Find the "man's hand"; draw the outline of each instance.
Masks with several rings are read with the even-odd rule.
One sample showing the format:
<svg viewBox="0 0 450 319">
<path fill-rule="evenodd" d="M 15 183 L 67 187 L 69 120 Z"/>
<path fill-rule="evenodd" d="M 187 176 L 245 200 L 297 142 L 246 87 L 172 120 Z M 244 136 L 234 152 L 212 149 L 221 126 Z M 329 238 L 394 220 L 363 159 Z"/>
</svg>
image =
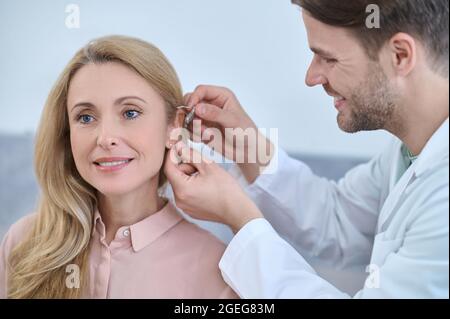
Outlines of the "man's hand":
<svg viewBox="0 0 450 319">
<path fill-rule="evenodd" d="M 180 142 L 170 149 L 167 154 L 164 166 L 164 171 L 173 189 L 177 206 L 191 216 L 198 219 L 214 221 L 229 225 L 235 233 L 249 221 L 256 218 L 263 218 L 262 214 L 257 207 L 245 193 L 232 176 L 211 160 L 203 158 L 201 154 Z"/>
<path fill-rule="evenodd" d="M 197 119 L 201 119 L 201 136 L 198 136 L 192 126 L 194 133 L 194 138 L 202 138 L 202 142 L 206 144 L 223 155 L 227 158 L 236 162 L 249 183 L 253 183 L 264 167 L 268 165 L 273 155 L 274 148 L 272 143 L 260 133 L 256 125 L 246 113 L 233 93 L 229 89 L 221 87 L 205 85 L 200 85 L 191 93 L 185 95 L 185 104 L 191 107 L 195 105 L 195 114 Z M 231 129 L 235 134 L 230 134 Z"/>
</svg>

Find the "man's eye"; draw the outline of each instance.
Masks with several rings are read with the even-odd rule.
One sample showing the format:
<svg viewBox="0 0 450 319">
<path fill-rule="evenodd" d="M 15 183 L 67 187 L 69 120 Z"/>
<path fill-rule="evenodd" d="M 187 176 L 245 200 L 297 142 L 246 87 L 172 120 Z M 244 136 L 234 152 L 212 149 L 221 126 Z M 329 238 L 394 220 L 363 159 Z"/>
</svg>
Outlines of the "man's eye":
<svg viewBox="0 0 450 319">
<path fill-rule="evenodd" d="M 94 119 L 93 118 L 91 115 L 83 114 L 78 117 L 78 121 L 82 123 L 83 124 L 87 124 L 91 122 L 90 119 Z"/>
<path fill-rule="evenodd" d="M 136 119 L 140 114 L 140 112 L 135 110 L 128 110 L 124 112 L 124 115 L 126 119 Z"/>
<path fill-rule="evenodd" d="M 338 60 L 331 58 L 326 58 L 324 59 L 326 63 L 330 64 L 338 62 L 336 61 Z"/>
</svg>

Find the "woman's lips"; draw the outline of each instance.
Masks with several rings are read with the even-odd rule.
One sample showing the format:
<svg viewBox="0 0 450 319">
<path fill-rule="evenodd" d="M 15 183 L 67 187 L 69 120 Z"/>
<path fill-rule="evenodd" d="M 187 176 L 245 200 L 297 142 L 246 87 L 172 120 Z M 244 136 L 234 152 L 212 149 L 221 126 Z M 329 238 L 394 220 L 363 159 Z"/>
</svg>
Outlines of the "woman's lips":
<svg viewBox="0 0 450 319">
<path fill-rule="evenodd" d="M 94 164 L 98 170 L 102 171 L 103 172 L 108 172 L 117 171 L 129 165 L 130 163 L 133 159 L 129 159 L 127 160 L 112 161 L 106 162 L 102 162 L 100 163 L 94 162 Z"/>
</svg>

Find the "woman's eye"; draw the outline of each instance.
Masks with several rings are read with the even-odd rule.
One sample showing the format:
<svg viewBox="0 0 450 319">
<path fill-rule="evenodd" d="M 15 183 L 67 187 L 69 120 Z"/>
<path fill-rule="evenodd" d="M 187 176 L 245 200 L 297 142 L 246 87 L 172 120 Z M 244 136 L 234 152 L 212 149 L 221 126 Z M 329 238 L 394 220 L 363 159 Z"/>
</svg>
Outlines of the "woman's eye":
<svg viewBox="0 0 450 319">
<path fill-rule="evenodd" d="M 78 121 L 82 123 L 83 124 L 87 124 L 91 122 L 90 119 L 92 119 L 92 116 L 91 115 L 83 114 L 78 117 Z"/>
<path fill-rule="evenodd" d="M 128 119 L 134 119 L 138 117 L 140 113 L 141 112 L 139 112 L 135 110 L 128 110 L 124 112 L 124 114 L 127 120 Z"/>
</svg>

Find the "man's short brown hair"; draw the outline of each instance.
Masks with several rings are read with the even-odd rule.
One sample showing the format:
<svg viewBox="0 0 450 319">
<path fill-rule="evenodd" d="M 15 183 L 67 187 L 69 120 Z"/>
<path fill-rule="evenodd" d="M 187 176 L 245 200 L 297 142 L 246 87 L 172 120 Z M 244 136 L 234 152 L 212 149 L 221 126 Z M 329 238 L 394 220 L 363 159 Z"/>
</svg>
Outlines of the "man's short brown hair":
<svg viewBox="0 0 450 319">
<path fill-rule="evenodd" d="M 378 55 L 383 45 L 394 35 L 399 32 L 405 32 L 416 38 L 423 44 L 427 51 L 431 68 L 437 72 L 448 78 L 449 72 L 449 0 L 292 0 L 292 3 L 299 5 L 313 17 L 323 23 L 334 26 L 349 28 L 366 50 L 371 59 L 378 60 Z M 366 23 L 369 13 L 365 12 L 368 6 L 373 4 L 378 6 L 380 14 L 380 28 L 368 28 Z"/>
</svg>

